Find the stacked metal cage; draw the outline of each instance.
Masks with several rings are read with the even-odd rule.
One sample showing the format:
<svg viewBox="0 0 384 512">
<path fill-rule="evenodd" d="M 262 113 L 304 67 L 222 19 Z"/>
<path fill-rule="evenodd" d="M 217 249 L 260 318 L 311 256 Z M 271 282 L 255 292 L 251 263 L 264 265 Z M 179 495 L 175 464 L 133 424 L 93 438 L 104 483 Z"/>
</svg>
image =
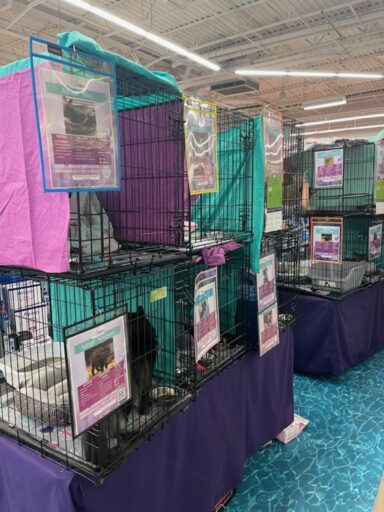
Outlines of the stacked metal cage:
<svg viewBox="0 0 384 512">
<path fill-rule="evenodd" d="M 129 73 L 124 67 L 117 65 L 116 71 L 121 163 L 121 192 L 103 192 L 86 197 L 76 192 L 71 199 L 71 228 L 69 237 L 72 271 L 81 274 L 108 268 L 116 269 L 122 266 L 148 265 L 154 260 L 174 259 L 208 246 L 232 240 L 248 240 L 251 236 L 253 166 L 251 160 L 254 134 L 251 128 L 250 118 L 240 113 L 219 107 L 215 109 L 217 132 L 217 158 L 220 163 L 218 175 L 217 192 L 191 195 L 189 188 L 185 146 L 184 98 L 170 89 Z M 94 227 L 91 232 L 87 229 L 90 224 Z"/>
<path fill-rule="evenodd" d="M 229 365 L 246 350 L 244 321 L 236 317 L 238 304 L 238 290 L 241 277 L 248 264 L 248 250 L 244 248 L 229 255 L 226 264 L 218 268 L 218 288 L 220 339 L 200 360 L 196 356 L 193 325 L 195 277 L 208 266 L 187 261 L 183 263 L 101 276 L 94 279 L 81 281 L 52 276 L 32 275 L 25 276 L 22 272 L 3 275 L 1 290 L 3 307 L 2 320 L 2 357 L 0 365 L 5 381 L 0 399 L 1 428 L 10 436 L 94 480 L 100 481 L 122 461 L 128 454 L 179 411 L 185 409 L 202 384 Z M 69 337 L 102 324 L 119 314 L 126 314 L 127 319 L 129 366 L 132 394 L 130 400 L 80 435 L 72 438 L 73 429 L 71 383 L 66 344 Z M 115 365 L 117 356 L 109 340 L 109 346 L 102 353 L 100 344 L 84 353 L 88 374 L 87 383 L 103 378 L 104 372 Z"/>
<path fill-rule="evenodd" d="M 321 294 L 328 297 L 337 299 L 378 281 L 382 276 L 382 231 L 383 217 L 376 214 L 375 144 L 364 140 L 358 141 L 340 140 L 331 145 L 319 145 L 305 152 L 303 158 L 304 187 L 305 191 L 303 198 L 303 212 L 306 224 L 302 241 L 302 256 L 301 273 L 303 277 L 299 285 L 302 290 Z M 339 258 L 324 255 L 319 257 L 314 254 L 316 242 L 313 225 L 319 225 L 318 230 L 323 230 L 324 243 L 331 239 L 330 228 L 335 223 L 340 225 Z M 325 160 L 323 168 L 319 163 L 321 158 L 326 159 L 329 154 L 333 165 L 327 166 Z"/>
<path fill-rule="evenodd" d="M 304 142 L 302 129 L 295 120 L 283 117 L 283 191 L 283 229 L 269 233 L 265 233 L 262 242 L 262 252 L 265 254 L 273 252 L 276 254 L 276 264 L 277 284 L 279 291 L 279 301 L 280 327 L 283 330 L 297 319 L 297 306 L 296 285 L 300 280 L 300 268 L 302 232 L 302 207 L 305 190 L 303 184 L 303 152 Z"/>
<path fill-rule="evenodd" d="M 327 215 L 375 213 L 375 143 L 366 141 L 352 141 L 344 140 L 331 145 L 318 145 L 303 153 L 303 165 L 304 181 L 308 189 L 308 197 L 305 202 L 305 209 L 307 213 L 316 215 L 323 214 Z M 342 179 L 337 179 L 337 176 L 328 175 L 325 169 L 321 184 L 316 176 L 315 170 L 316 158 L 321 157 L 321 152 L 338 151 L 342 156 L 343 166 Z M 322 184 L 328 182 L 325 188 Z"/>
<path fill-rule="evenodd" d="M 260 251 L 260 273 L 247 272 L 243 277 L 243 281 L 240 310 L 245 319 L 248 343 L 261 352 L 261 335 L 259 327 L 262 304 L 258 282 L 266 281 L 265 287 L 271 291 L 272 287 L 276 286 L 276 297 L 278 321 L 278 329 L 281 334 L 296 321 L 298 314 L 297 302 L 298 284 L 302 280 L 300 260 L 303 256 L 303 244 L 302 205 L 306 190 L 303 184 L 303 155 L 304 141 L 302 128 L 296 121 L 282 116 L 282 163 L 283 171 L 281 224 L 277 230 L 268 230 L 265 222 Z M 263 113 L 250 107 L 244 111 L 250 115 L 260 115 L 263 123 Z M 265 206 L 266 218 L 268 214 L 267 201 L 267 191 L 265 191 Z M 263 262 L 268 260 L 272 262 L 269 268 L 265 268 Z M 266 149 L 262 144 L 261 149 L 263 160 Z M 263 274 L 267 270 L 268 276 Z M 265 309 L 270 313 L 269 308 Z"/>
<path fill-rule="evenodd" d="M 91 191 L 70 193 L 70 222 L 68 240 L 71 268 L 69 273 L 49 274 L 42 271 L 8 266 L 0 269 L 0 369 L 2 377 L 0 399 L 0 432 L 96 482 L 100 482 L 120 464 L 122 460 L 194 399 L 202 385 L 244 354 L 247 349 L 245 322 L 239 304 L 243 276 L 249 270 L 253 215 L 253 147 L 255 135 L 250 117 L 217 107 L 217 150 L 218 176 L 217 191 L 191 195 L 186 162 L 184 99 L 175 89 L 117 64 L 116 69 L 118 118 L 120 127 L 121 187 L 119 192 Z M 197 302 L 197 288 L 202 274 L 210 277 L 218 305 L 211 312 L 206 301 Z M 216 333 L 210 344 L 199 353 L 196 337 L 196 316 Z M 56 55 L 73 60 L 76 73 L 81 75 L 84 62 L 92 61 L 92 56 L 56 46 Z M 104 398 L 88 418 L 83 414 L 97 387 Z M 196 254 L 207 247 L 220 253 L 219 263 L 214 254 Z M 115 343 L 116 328 L 121 334 L 119 349 Z M 128 376 L 123 387 L 120 382 L 123 374 Z M 74 352 L 82 368 L 74 363 Z"/>
</svg>

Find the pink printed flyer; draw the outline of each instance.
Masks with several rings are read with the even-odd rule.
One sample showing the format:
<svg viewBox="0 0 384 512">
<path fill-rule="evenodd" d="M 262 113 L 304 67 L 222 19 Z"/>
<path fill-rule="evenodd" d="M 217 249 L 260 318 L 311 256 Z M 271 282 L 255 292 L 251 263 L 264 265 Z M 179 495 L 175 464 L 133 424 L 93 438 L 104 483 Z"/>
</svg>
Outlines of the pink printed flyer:
<svg viewBox="0 0 384 512">
<path fill-rule="evenodd" d="M 197 363 L 210 349 L 220 341 L 220 330 L 218 302 L 217 283 L 217 267 L 199 273 L 195 281 L 194 306 L 194 327 L 195 359 Z"/>
<path fill-rule="evenodd" d="M 127 331 L 125 314 L 97 326 L 69 337 L 66 340 L 67 357 L 70 377 L 73 418 L 73 435 L 76 437 L 119 407 L 131 398 L 131 391 L 129 371 L 127 356 Z"/>
<path fill-rule="evenodd" d="M 186 157 L 190 194 L 195 195 L 214 192 L 218 192 L 218 184 L 217 145 L 217 112 L 216 105 L 212 103 L 202 103 L 198 100 L 190 98 L 185 100 L 184 107 L 185 135 Z"/>
<path fill-rule="evenodd" d="M 261 312 L 258 316 L 259 344 L 259 352 L 260 356 L 262 356 L 273 348 L 279 344 L 279 337 L 278 314 L 278 307 L 276 302 L 273 305 Z"/>
<path fill-rule="evenodd" d="M 382 240 L 383 224 L 381 223 L 376 225 L 369 227 L 369 255 L 368 260 L 372 260 L 381 256 L 382 252 Z"/>
<path fill-rule="evenodd" d="M 116 118 L 113 109 L 113 83 L 110 78 L 105 77 L 89 78 L 63 71 L 64 67 L 51 68 L 40 64 L 37 68 L 38 84 L 38 99 L 40 126 L 44 164 L 44 181 L 46 190 L 57 191 L 86 190 L 119 190 L 117 133 Z"/>
<path fill-rule="evenodd" d="M 314 174 L 314 188 L 318 189 L 323 188 L 335 188 L 343 186 L 344 156 L 344 152 L 343 148 L 328 149 L 330 150 L 315 151 Z"/>
<path fill-rule="evenodd" d="M 271 254 L 260 259 L 259 266 L 259 271 L 257 275 L 257 287 L 258 309 L 259 313 L 272 304 L 277 301 L 276 292 L 276 278 L 275 255 Z"/>
<path fill-rule="evenodd" d="M 327 218 L 312 218 L 311 223 L 311 258 L 313 262 L 321 262 L 342 264 L 343 256 L 343 219 L 335 218 L 331 221 Z"/>
</svg>

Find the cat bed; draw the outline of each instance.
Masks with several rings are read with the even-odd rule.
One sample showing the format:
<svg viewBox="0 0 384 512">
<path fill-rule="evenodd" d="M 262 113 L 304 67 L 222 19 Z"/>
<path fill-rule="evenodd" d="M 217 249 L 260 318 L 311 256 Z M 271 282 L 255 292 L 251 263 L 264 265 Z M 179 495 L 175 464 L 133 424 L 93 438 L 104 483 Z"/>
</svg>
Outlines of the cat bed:
<svg viewBox="0 0 384 512">
<path fill-rule="evenodd" d="M 42 366 L 38 371 L 34 372 L 32 377 L 27 380 L 22 388 L 15 391 L 15 407 L 23 414 L 35 418 L 43 423 L 55 426 L 65 425 L 70 423 L 70 408 L 67 379 L 65 369 L 48 366 Z"/>
</svg>

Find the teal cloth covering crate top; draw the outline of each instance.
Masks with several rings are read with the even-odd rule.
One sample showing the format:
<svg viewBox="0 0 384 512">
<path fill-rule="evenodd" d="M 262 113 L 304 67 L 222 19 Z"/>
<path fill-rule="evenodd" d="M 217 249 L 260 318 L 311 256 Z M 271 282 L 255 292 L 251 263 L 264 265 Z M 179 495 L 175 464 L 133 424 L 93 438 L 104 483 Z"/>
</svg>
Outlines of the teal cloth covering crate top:
<svg viewBox="0 0 384 512">
<path fill-rule="evenodd" d="M 253 190 L 243 192 L 249 194 L 250 210 L 252 214 L 251 269 L 257 273 L 259 264 L 260 244 L 264 221 L 264 156 L 262 122 L 262 118 L 259 116 L 251 120 L 253 135 L 253 143 L 246 159 L 242 158 L 239 152 L 228 150 L 219 163 L 224 169 L 231 167 L 231 171 L 236 177 L 236 166 L 241 173 L 242 166 L 254 166 Z M 145 106 L 156 102 L 158 97 L 151 93 L 150 83 L 154 89 L 161 83 L 171 94 L 169 98 L 181 97 L 182 93 L 174 78 L 167 73 L 150 71 L 140 65 L 111 52 L 105 51 L 93 40 L 77 32 L 66 32 L 58 35 L 59 44 L 65 47 L 75 46 L 79 50 L 112 60 L 117 64 L 124 67 L 132 72 L 132 76 L 136 76 L 143 79 L 149 85 L 147 89 L 148 93 L 146 97 L 118 98 L 118 104 L 122 109 L 133 108 L 138 105 Z M 0 68 L 0 77 L 16 73 L 17 71 L 28 70 L 30 66 L 30 59 L 24 59 Z M 236 187 L 245 186 L 239 181 L 234 179 L 232 184 L 227 187 L 224 191 L 220 191 L 221 205 L 231 205 L 231 198 L 235 197 Z M 214 211 L 218 222 L 223 217 L 225 209 L 220 207 Z M 241 127 L 232 128 L 234 138 Z M 200 202 L 198 197 L 193 209 L 196 211 Z M 63 271 L 59 267 L 56 271 Z M 223 137 L 228 135 L 223 132 Z M 232 214 L 231 218 L 235 218 Z"/>
</svg>

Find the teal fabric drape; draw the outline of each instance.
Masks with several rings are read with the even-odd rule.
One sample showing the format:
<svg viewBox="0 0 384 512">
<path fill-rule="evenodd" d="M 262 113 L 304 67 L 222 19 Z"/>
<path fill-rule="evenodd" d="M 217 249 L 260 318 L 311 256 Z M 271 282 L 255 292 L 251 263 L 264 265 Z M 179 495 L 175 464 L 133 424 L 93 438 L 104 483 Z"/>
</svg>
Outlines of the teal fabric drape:
<svg viewBox="0 0 384 512">
<path fill-rule="evenodd" d="M 259 267 L 260 247 L 264 221 L 264 152 L 262 138 L 262 118 L 258 116 L 248 122 L 221 133 L 218 138 L 218 158 L 220 185 L 219 193 L 210 193 L 208 199 L 203 195 L 197 197 L 192 207 L 192 219 L 197 222 L 199 230 L 203 231 L 219 230 L 224 229 L 233 233 L 240 232 L 240 225 L 239 220 L 242 214 L 243 204 L 248 203 L 251 216 L 251 227 L 253 235 L 251 243 L 251 266 L 253 271 L 257 272 Z M 239 146 L 235 141 L 239 141 L 241 132 L 251 133 L 251 143 L 248 151 L 240 151 Z M 227 178 L 233 175 L 233 179 Z M 230 215 L 227 214 L 230 207 Z"/>
</svg>

